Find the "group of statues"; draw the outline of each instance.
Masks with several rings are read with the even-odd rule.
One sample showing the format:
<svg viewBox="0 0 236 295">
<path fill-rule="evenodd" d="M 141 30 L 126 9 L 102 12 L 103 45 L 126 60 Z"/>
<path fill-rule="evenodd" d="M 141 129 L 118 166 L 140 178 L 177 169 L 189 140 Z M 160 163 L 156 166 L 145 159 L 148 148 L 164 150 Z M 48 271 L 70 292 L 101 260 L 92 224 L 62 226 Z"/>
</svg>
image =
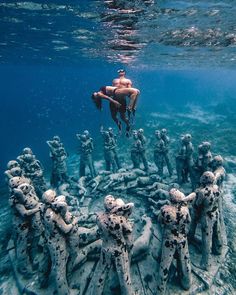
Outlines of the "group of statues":
<svg viewBox="0 0 236 295">
<path fill-rule="evenodd" d="M 143 258 L 148 252 L 153 233 L 152 222 L 160 224 L 162 228 L 162 241 L 157 289 L 157 294 L 165 294 L 170 267 L 173 261 L 176 260 L 176 269 L 181 286 L 187 290 L 191 287 L 191 262 L 188 247 L 189 243 L 197 244 L 195 232 L 199 223 L 202 234 L 201 243 L 202 257 L 198 267 L 207 271 L 211 266 L 211 254 L 220 255 L 223 247 L 222 236 L 223 220 L 223 183 L 226 174 L 221 156 L 212 157 L 210 142 L 203 142 L 199 145 L 197 157 L 194 161 L 193 154 L 194 150 L 190 134 L 185 134 L 181 139 L 180 147 L 176 156 L 176 164 L 177 182 L 163 180 L 163 167 L 167 167 L 168 173 L 172 178 L 173 170 L 169 155 L 170 140 L 165 129 L 155 131 L 155 142 L 153 146 L 154 162 L 159 170 L 152 169 L 146 158 L 147 141 L 143 129 L 133 130 L 131 149 L 132 169 L 122 169 L 117 151 L 117 138 L 111 128 L 101 130 L 104 146 L 105 170 L 97 173 L 95 169 L 92 154 L 94 147 L 93 140 L 87 130 L 77 136 L 80 142 L 80 176 L 78 180 L 68 176 L 66 161 L 68 155 L 59 137 L 55 136 L 47 143 L 50 148 L 50 156 L 52 161 L 51 188 L 47 184 L 43 175 L 43 168 L 30 148 L 25 148 L 17 159 L 7 162 L 6 176 L 10 194 L 9 202 L 13 213 L 13 238 L 16 251 L 17 270 L 26 278 L 30 277 L 35 269 L 39 272 L 40 288 L 48 286 L 49 274 L 54 278 L 57 293 L 63 295 L 70 294 L 73 271 L 90 257 L 96 258 L 100 257 L 88 288 L 86 294 L 102 294 L 106 284 L 106 277 L 111 269 L 115 268 L 119 282 L 121 294 L 134 295 L 130 270 L 131 262 Z M 113 196 L 117 194 L 130 194 L 140 199 L 149 206 L 152 217 L 143 216 L 144 227 L 140 236 L 135 241 L 133 233 L 135 223 L 130 218 L 135 205 Z M 82 212 L 85 200 L 95 199 L 105 194 L 104 211 L 97 214 L 90 212 L 88 204 L 86 213 Z M 180 186 L 191 179 L 191 193 L 186 196 Z M 90 175 L 86 175 L 86 167 L 88 167 Z"/>
</svg>

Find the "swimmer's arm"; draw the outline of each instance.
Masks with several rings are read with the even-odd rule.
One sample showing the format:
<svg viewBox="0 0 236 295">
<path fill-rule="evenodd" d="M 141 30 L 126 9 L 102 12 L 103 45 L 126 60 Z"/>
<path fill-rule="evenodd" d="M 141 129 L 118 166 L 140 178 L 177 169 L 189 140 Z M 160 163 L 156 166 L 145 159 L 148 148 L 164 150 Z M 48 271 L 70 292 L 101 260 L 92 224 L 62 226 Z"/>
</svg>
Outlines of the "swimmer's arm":
<svg viewBox="0 0 236 295">
<path fill-rule="evenodd" d="M 117 101 L 116 101 L 110 97 L 106 95 L 101 92 L 98 92 L 98 95 L 102 98 L 107 100 L 112 103 L 117 104 Z"/>
<path fill-rule="evenodd" d="M 132 81 L 128 79 L 127 80 L 127 88 L 132 88 Z"/>
<path fill-rule="evenodd" d="M 20 204 L 16 204 L 16 208 L 19 213 L 22 217 L 26 217 L 31 215 L 39 211 L 40 210 L 39 206 L 35 206 L 37 207 L 32 209 L 27 210 L 24 206 L 25 205 Z"/>
</svg>

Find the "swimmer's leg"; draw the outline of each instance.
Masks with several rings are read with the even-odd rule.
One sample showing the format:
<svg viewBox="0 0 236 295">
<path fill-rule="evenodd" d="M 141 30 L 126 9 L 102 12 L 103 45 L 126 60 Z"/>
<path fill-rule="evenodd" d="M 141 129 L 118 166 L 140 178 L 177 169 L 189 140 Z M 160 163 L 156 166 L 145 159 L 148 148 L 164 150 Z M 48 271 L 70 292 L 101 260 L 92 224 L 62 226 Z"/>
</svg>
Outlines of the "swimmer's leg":
<svg viewBox="0 0 236 295">
<path fill-rule="evenodd" d="M 130 127 L 130 123 L 127 117 L 126 118 L 126 113 L 124 112 L 120 112 L 120 116 L 123 121 L 125 122 L 126 126 L 126 136 L 129 137 Z"/>
<path fill-rule="evenodd" d="M 118 112 L 117 107 L 116 107 L 111 104 L 110 105 L 110 110 L 111 116 L 114 122 L 115 122 L 121 132 L 122 126 L 120 120 L 118 120 L 117 115 Z"/>
<path fill-rule="evenodd" d="M 128 108 L 133 114 L 134 116 L 135 114 L 136 107 L 137 105 L 138 97 L 140 93 L 141 92 L 137 89 L 132 89 L 132 90 L 129 96 L 130 100 Z"/>
</svg>

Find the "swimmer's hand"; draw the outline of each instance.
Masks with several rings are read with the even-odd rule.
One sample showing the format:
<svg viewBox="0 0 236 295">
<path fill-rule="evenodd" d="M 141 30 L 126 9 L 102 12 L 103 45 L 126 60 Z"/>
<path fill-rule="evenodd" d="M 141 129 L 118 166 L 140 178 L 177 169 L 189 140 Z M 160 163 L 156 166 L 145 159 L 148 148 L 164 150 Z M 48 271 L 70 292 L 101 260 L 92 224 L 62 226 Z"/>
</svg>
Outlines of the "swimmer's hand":
<svg viewBox="0 0 236 295">
<path fill-rule="evenodd" d="M 113 101 L 113 102 L 116 106 L 117 108 L 121 107 L 121 104 L 118 102 L 114 100 Z"/>
</svg>

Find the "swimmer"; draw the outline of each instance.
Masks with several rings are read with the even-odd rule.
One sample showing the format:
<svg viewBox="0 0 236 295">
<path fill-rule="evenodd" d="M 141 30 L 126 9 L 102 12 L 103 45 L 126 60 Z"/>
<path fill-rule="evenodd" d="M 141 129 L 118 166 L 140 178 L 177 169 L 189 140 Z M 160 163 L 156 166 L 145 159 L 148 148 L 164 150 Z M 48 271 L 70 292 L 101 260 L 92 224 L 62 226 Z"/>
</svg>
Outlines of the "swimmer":
<svg viewBox="0 0 236 295">
<path fill-rule="evenodd" d="M 118 112 L 120 113 L 120 117 L 126 124 L 126 134 L 128 137 L 128 133 L 130 129 L 130 123 L 127 117 L 126 116 L 126 109 L 128 112 L 129 118 L 131 113 L 134 115 L 135 113 L 137 101 L 138 96 L 140 92 L 138 89 L 134 88 L 121 88 L 110 86 L 102 86 L 98 92 L 94 92 L 92 96 L 92 100 L 93 100 L 97 108 L 100 109 L 102 108 L 102 99 L 108 100 L 110 103 L 110 110 L 112 118 L 117 125 L 120 131 L 122 127 L 120 122 L 117 117 Z M 127 107 L 126 101 L 126 97 L 130 98 L 129 106 Z"/>
<path fill-rule="evenodd" d="M 131 80 L 126 78 L 125 76 L 126 74 L 125 70 L 121 69 L 117 71 L 119 77 L 113 80 L 112 85 L 112 86 L 122 88 L 131 88 L 132 86 L 132 82 Z"/>
</svg>

